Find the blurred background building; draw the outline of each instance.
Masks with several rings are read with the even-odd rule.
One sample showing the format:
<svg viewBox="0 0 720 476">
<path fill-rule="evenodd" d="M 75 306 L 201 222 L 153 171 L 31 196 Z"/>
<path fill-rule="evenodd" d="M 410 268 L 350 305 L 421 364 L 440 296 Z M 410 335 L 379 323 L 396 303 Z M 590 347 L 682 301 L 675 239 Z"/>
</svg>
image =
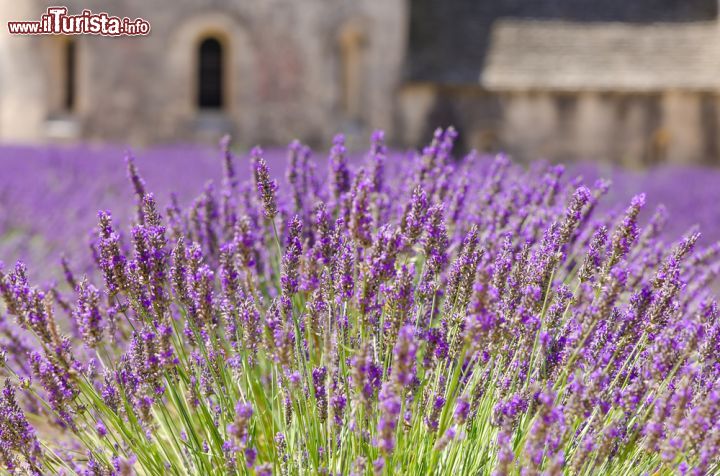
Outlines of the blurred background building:
<svg viewBox="0 0 720 476">
<path fill-rule="evenodd" d="M 166 0 L 90 1 L 66 0 L 70 14 L 86 9 L 150 21 L 153 29 L 148 37 L 46 36 L 10 36 L 4 24 L 0 33 L 0 138 L 3 142 L 102 141 L 141 144 L 216 140 L 223 132 L 231 132 L 240 143 L 286 143 L 296 136 L 313 145 L 327 142 L 337 130 L 364 139 L 373 128 L 383 128 L 395 145 L 420 145 L 435 126 L 454 124 L 460 131 L 464 149 L 505 150 L 520 158 L 605 160 L 633 166 L 663 163 L 720 163 L 720 27 L 717 0 L 301 0 Z M 38 19 L 55 0 L 0 0 L 0 18 L 6 21 Z"/>
</svg>

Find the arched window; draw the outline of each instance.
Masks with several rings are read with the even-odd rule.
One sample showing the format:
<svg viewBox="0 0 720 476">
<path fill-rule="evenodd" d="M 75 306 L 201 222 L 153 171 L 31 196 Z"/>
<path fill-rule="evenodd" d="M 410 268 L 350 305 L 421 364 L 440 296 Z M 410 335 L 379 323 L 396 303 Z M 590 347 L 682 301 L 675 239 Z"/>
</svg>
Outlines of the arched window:
<svg viewBox="0 0 720 476">
<path fill-rule="evenodd" d="M 223 93 L 223 49 L 221 43 L 216 38 L 210 37 L 201 41 L 198 51 L 198 107 L 202 109 L 222 109 L 224 100 Z"/>
<path fill-rule="evenodd" d="M 76 68 L 77 62 L 76 43 L 72 39 L 65 42 L 63 46 L 63 62 L 62 66 L 63 76 L 62 82 L 63 86 L 62 95 L 62 109 L 66 112 L 71 112 L 75 109 L 76 97 Z"/>
</svg>

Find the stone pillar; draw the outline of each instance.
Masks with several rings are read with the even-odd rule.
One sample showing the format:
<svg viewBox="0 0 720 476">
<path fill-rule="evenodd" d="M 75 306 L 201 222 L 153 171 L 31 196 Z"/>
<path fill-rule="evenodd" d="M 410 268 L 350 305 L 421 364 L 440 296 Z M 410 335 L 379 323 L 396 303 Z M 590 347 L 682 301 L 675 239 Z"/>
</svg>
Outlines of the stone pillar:
<svg viewBox="0 0 720 476">
<path fill-rule="evenodd" d="M 357 28 L 353 24 L 349 24 L 340 30 L 339 39 L 341 53 L 342 85 L 342 97 L 343 109 L 348 118 L 352 120 L 359 120 L 361 117 L 361 109 L 363 61 L 365 41 L 365 36 L 362 31 Z"/>
<path fill-rule="evenodd" d="M 612 155 L 613 117 L 612 104 L 602 98 L 599 93 L 589 92 L 580 93 L 577 113 L 576 130 L 576 150 L 579 160 L 609 160 Z"/>
<path fill-rule="evenodd" d="M 43 59 L 38 52 L 42 37 L 17 35 L 10 35 L 7 28 L 7 21 L 31 21 L 39 19 L 42 10 L 31 0 L 25 1 L 8 1 L 0 2 L 0 17 L 2 21 L 0 28 L 0 139 L 6 142 L 35 142 L 44 140 L 44 129 L 47 112 L 47 87 Z"/>
<path fill-rule="evenodd" d="M 671 163 L 684 164 L 701 163 L 703 153 L 701 114 L 699 97 L 696 93 L 688 92 L 669 92 L 663 96 L 663 114 L 664 120 L 663 129 L 667 131 L 668 136 L 667 153 L 667 161 Z"/>
<path fill-rule="evenodd" d="M 414 147 L 419 147 L 423 140 L 427 140 L 422 136 L 427 127 L 430 113 L 437 99 L 437 92 L 432 86 L 424 84 L 405 84 L 399 92 L 397 101 L 399 110 L 398 117 L 399 126 L 398 129 L 398 138 L 402 144 L 408 145 Z"/>
<path fill-rule="evenodd" d="M 510 92 L 505 95 L 504 104 L 504 121 L 501 142 L 510 146 L 509 152 L 517 155 L 520 160 L 531 160 L 539 158 L 552 158 L 557 150 L 555 140 L 557 132 L 557 112 L 549 93 L 543 92 Z"/>
</svg>

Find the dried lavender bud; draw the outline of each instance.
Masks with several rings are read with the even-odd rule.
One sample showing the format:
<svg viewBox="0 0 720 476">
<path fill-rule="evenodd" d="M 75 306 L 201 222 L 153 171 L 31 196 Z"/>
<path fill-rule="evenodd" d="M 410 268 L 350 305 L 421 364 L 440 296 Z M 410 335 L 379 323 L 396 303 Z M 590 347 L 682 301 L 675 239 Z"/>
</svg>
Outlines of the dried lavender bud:
<svg viewBox="0 0 720 476">
<path fill-rule="evenodd" d="M 20 408 L 16 400 L 16 389 L 6 379 L 0 401 L 0 427 L 2 431 L 0 435 L 0 461 L 5 469 L 10 471 L 26 469 L 29 474 L 42 474 L 42 460 L 43 454 L 34 429 L 28 422 L 24 413 Z"/>
<path fill-rule="evenodd" d="M 298 290 L 299 280 L 299 262 L 302 251 L 302 245 L 300 240 L 300 236 L 302 231 L 302 222 L 297 214 L 288 225 L 288 244 L 282 259 L 281 272 L 281 286 L 283 295 L 288 299 Z"/>
<path fill-rule="evenodd" d="M 253 414 L 253 407 L 248 403 L 238 401 L 235 407 L 235 418 L 232 424 L 228 428 L 228 433 L 233 436 L 242 449 L 247 444 L 247 437 L 250 429 L 250 425 Z"/>
<path fill-rule="evenodd" d="M 238 189 L 239 183 L 233 162 L 235 161 L 231 149 L 231 145 L 232 141 L 230 135 L 225 135 L 220 140 L 219 145 L 223 158 L 223 178 L 224 186 L 233 193 Z"/>
<path fill-rule="evenodd" d="M 144 222 L 144 213 L 142 205 L 142 202 L 146 192 L 145 189 L 146 183 L 139 174 L 135 161 L 135 157 L 128 151 L 125 158 L 127 170 L 127 175 L 133 187 L 136 196 L 137 204 L 137 211 L 138 223 L 143 224 Z"/>
<path fill-rule="evenodd" d="M 127 289 L 128 281 L 126 266 L 126 258 L 121 252 L 119 235 L 113 231 L 111 217 L 108 212 L 99 212 L 99 247 L 100 257 L 99 261 L 100 267 L 104 275 L 106 286 L 110 294 L 113 295 L 123 290 Z"/>
<path fill-rule="evenodd" d="M 352 249 L 349 244 L 345 244 L 342 248 L 335 265 L 334 277 L 335 289 L 335 295 L 338 302 L 350 299 L 353 295 L 354 287 L 354 277 L 353 275 L 355 262 Z"/>
<path fill-rule="evenodd" d="M 591 200 L 591 193 L 589 189 L 583 186 L 577 189 L 573 195 L 571 200 L 565 212 L 565 216 L 559 232 L 558 245 L 563 246 L 570 242 L 573 235 L 576 229 L 583 217 L 583 211 L 586 206 Z"/>
<path fill-rule="evenodd" d="M 345 137 L 341 134 L 334 136 L 332 148 L 330 152 L 330 190 L 335 200 L 338 201 L 342 195 L 350 190 L 351 181 L 347 161 L 347 151 L 345 145 Z"/>
<path fill-rule="evenodd" d="M 387 159 L 387 149 L 385 145 L 385 137 L 384 132 L 380 130 L 375 130 L 371 136 L 371 147 L 368 155 L 371 161 L 370 172 L 369 174 L 373 192 L 380 193 L 383 191 L 385 170 L 385 163 Z"/>
<path fill-rule="evenodd" d="M 85 343 L 92 348 L 96 347 L 101 340 L 103 334 L 101 326 L 101 316 L 99 307 L 100 303 L 100 294 L 98 290 L 88 282 L 84 277 L 78 286 L 78 298 L 76 308 L 73 315 L 81 331 Z"/>
<path fill-rule="evenodd" d="M 393 348 L 399 331 L 402 325 L 409 321 L 411 316 L 410 312 L 414 304 L 414 282 L 415 272 L 414 267 L 403 265 L 400 269 L 391 287 L 386 305 L 385 336 L 385 340 L 384 345 L 389 348 Z"/>
<path fill-rule="evenodd" d="M 400 228 L 403 233 L 406 240 L 409 245 L 415 244 L 419 238 L 427 219 L 428 210 L 429 206 L 426 192 L 418 185 L 412 192 L 411 200 L 408 204 L 400 222 Z"/>
<path fill-rule="evenodd" d="M 251 155 L 253 164 L 255 185 L 260 203 L 262 204 L 265 218 L 272 219 L 278 214 L 276 197 L 277 185 L 276 181 L 271 180 L 267 164 L 262 156 L 263 152 L 257 147 L 252 150 Z"/>
<path fill-rule="evenodd" d="M 325 386 L 327 375 L 327 369 L 324 367 L 321 367 L 313 369 L 312 374 L 313 385 L 319 419 L 323 423 L 327 418 L 328 413 L 327 402 L 327 398 L 328 398 Z"/>
<path fill-rule="evenodd" d="M 315 207 L 313 224 L 317 232 L 317 238 L 314 249 L 313 257 L 319 260 L 325 265 L 330 264 L 336 251 L 334 247 L 335 245 L 335 231 L 329 214 L 324 203 L 320 203 Z"/>
<path fill-rule="evenodd" d="M 357 354 L 351 361 L 352 367 L 351 380 L 355 390 L 354 394 L 357 399 L 356 404 L 365 406 L 369 406 L 380 387 L 382 379 L 382 369 L 374 362 L 371 350 L 367 344 L 360 348 Z"/>
<path fill-rule="evenodd" d="M 381 414 L 378 424 L 378 444 L 380 451 L 384 454 L 389 455 L 393 453 L 395 448 L 395 432 L 402 406 L 401 400 L 395 393 L 390 385 L 386 382 L 380 392 L 380 410 Z"/>
<path fill-rule="evenodd" d="M 589 280 L 600 267 L 602 264 L 602 254 L 606 244 L 608 231 L 606 227 L 600 226 L 593 235 L 589 248 L 579 272 L 579 278 L 581 282 L 585 282 Z"/>
<path fill-rule="evenodd" d="M 345 409 L 347 402 L 347 398 L 342 393 L 338 393 L 333 395 L 330 402 L 332 409 L 333 420 L 334 424 L 338 427 L 342 427 L 343 423 L 343 418 Z"/>
<path fill-rule="evenodd" d="M 424 248 L 424 252 L 426 260 L 421 279 L 418 288 L 418 293 L 425 299 L 430 299 L 439 287 L 438 276 L 443 270 L 447 264 L 448 260 L 447 252 L 448 242 L 448 238 L 443 216 L 444 212 L 444 208 L 442 204 L 438 204 L 431 207 L 428 213 L 428 218 L 425 227 Z"/>
<path fill-rule="evenodd" d="M 183 237 L 180 237 L 171 255 L 172 266 L 171 269 L 171 280 L 173 291 L 178 300 L 186 307 L 190 305 L 190 299 L 188 294 L 187 275 L 187 262 L 188 258 Z"/>
<path fill-rule="evenodd" d="M 30 356 L 30 364 L 32 368 L 34 377 L 40 382 L 47 395 L 47 401 L 52 408 L 68 426 L 72 426 L 73 422 L 72 409 L 71 405 L 79 391 L 68 369 L 64 368 L 52 355 L 44 355 L 39 352 L 33 352 Z"/>
<path fill-rule="evenodd" d="M 637 222 L 638 216 L 645 203 L 645 194 L 639 194 L 633 198 L 630 205 L 627 209 L 622 222 L 615 230 L 612 236 L 611 243 L 611 251 L 605 265 L 604 269 L 609 270 L 621 259 L 628 253 L 631 247 L 637 239 L 638 235 L 638 227 Z"/>
<path fill-rule="evenodd" d="M 445 398 L 439 395 L 433 398 L 431 407 L 430 407 L 428 415 L 425 418 L 425 423 L 427 427 L 430 432 L 435 432 L 438 430 L 440 414 L 445 404 Z"/>
<path fill-rule="evenodd" d="M 391 378 L 396 387 L 396 391 L 400 392 L 403 387 L 408 387 L 415 377 L 416 367 L 416 357 L 418 346 L 413 325 L 405 325 L 400 330 L 393 352 L 393 366 Z"/>
<path fill-rule="evenodd" d="M 353 237 L 361 246 L 368 247 L 372 245 L 372 238 L 371 234 L 372 226 L 372 217 L 370 212 L 369 195 L 371 188 L 371 183 L 367 181 L 361 181 L 353 198 L 349 226 Z"/>
<path fill-rule="evenodd" d="M 71 269 L 68 261 L 66 257 L 62 255 L 61 260 L 61 265 L 63 269 L 63 273 L 66 281 L 71 289 L 75 289 L 77 285 L 74 275 Z"/>
</svg>

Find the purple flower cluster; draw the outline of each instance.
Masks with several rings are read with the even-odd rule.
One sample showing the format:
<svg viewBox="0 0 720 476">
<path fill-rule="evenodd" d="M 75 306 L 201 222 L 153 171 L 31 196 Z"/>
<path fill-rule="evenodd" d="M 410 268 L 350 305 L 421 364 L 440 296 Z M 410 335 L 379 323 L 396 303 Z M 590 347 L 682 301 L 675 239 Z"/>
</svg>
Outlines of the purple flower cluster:
<svg viewBox="0 0 720 476">
<path fill-rule="evenodd" d="M 71 249 L 58 271 L 65 282 L 40 288 L 31 285 L 24 264 L 0 271 L 2 375 L 8 379 L 0 405 L 0 459 L 13 474 L 265 474 L 716 474 L 720 467 L 720 314 L 713 296 L 720 267 L 720 245 L 706 243 L 694 229 L 678 240 L 667 239 L 665 211 L 647 212 L 651 198 L 636 194 L 624 211 L 606 213 L 601 200 L 609 191 L 603 180 L 586 187 L 579 179 L 565 179 L 565 168 L 538 164 L 524 169 L 504 156 L 453 158 L 455 130 L 437 130 L 429 146 L 401 158 L 389 155 L 381 132 L 374 133 L 365 159 L 352 161 L 342 135 L 335 137 L 326 167 L 315 167 L 310 149 L 296 141 L 290 145 L 284 184 L 260 148 L 254 148 L 244 174 L 226 138 L 221 143 L 223 176 L 217 188 L 211 183 L 184 209 L 175 198 L 162 210 L 149 188 L 139 162 L 127 160 L 132 199 L 120 214 L 130 225 L 121 228 L 108 212 L 99 212 L 87 269 L 78 269 Z M 39 417 L 50 427 L 39 437 L 29 423 Z"/>
</svg>

